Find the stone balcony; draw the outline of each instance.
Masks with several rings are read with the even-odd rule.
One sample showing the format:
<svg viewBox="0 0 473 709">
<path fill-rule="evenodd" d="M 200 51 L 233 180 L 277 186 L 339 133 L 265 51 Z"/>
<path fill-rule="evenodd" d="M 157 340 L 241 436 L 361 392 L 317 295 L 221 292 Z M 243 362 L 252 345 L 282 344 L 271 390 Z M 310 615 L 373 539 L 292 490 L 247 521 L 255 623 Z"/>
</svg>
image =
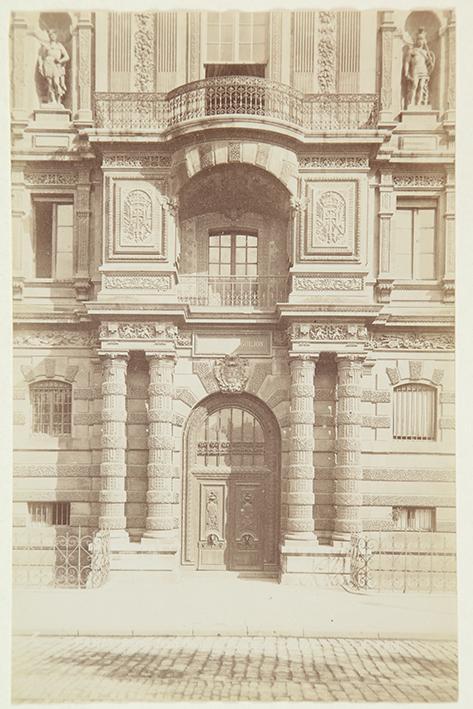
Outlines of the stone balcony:
<svg viewBox="0 0 473 709">
<path fill-rule="evenodd" d="M 305 94 L 287 85 L 259 77 L 227 76 L 201 80 L 181 86 L 167 93 L 156 93 L 116 92 L 95 94 L 95 128 L 116 131 L 163 131 L 208 118 L 213 124 L 219 119 L 234 117 L 265 123 L 272 122 L 290 126 L 304 132 L 349 131 L 376 128 L 378 117 L 378 98 L 376 94 Z"/>
<path fill-rule="evenodd" d="M 275 310 L 277 302 L 286 302 L 288 295 L 288 280 L 286 276 L 220 276 L 198 275 L 180 275 L 177 290 L 178 301 L 193 306 L 204 306 L 219 307 L 224 309 L 243 308 L 265 310 Z"/>
</svg>

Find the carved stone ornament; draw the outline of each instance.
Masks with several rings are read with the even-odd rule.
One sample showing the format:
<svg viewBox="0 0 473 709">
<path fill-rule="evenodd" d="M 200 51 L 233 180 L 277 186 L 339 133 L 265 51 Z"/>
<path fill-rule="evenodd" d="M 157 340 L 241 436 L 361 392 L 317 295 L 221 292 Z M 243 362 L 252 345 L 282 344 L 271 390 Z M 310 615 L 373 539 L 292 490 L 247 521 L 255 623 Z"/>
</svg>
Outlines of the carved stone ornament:
<svg viewBox="0 0 473 709">
<path fill-rule="evenodd" d="M 320 324 L 315 323 L 307 324 L 293 325 L 288 334 L 291 341 L 302 340 L 325 341 L 358 340 L 366 341 L 368 337 L 367 327 L 361 325 L 331 324 Z"/>
<path fill-rule="evenodd" d="M 321 93 L 335 92 L 336 57 L 336 13 L 332 11 L 319 11 L 319 18 L 318 62 L 318 77 L 319 89 Z"/>
<path fill-rule="evenodd" d="M 118 168 L 122 167 L 127 168 L 140 168 L 171 167 L 171 156 L 165 154 L 151 155 L 110 154 L 107 154 L 103 156 L 102 167 L 107 168 L 114 167 Z"/>
<path fill-rule="evenodd" d="M 393 183 L 394 187 L 407 188 L 411 187 L 416 188 L 420 187 L 431 188 L 442 188 L 445 183 L 445 176 L 439 173 L 435 174 L 402 174 L 393 176 Z"/>
<path fill-rule="evenodd" d="M 249 378 L 249 365 L 248 360 L 240 357 L 241 356 L 226 355 L 224 359 L 216 362 L 214 366 L 214 374 L 217 381 L 222 392 L 233 393 L 239 393 L 244 390 Z"/>
<path fill-rule="evenodd" d="M 78 176 L 76 172 L 69 171 L 67 172 L 45 172 L 37 170 L 26 171 L 24 177 L 26 184 L 41 185 L 75 185 L 78 181 Z"/>
<path fill-rule="evenodd" d="M 358 276 L 348 277 L 331 277 L 309 276 L 303 277 L 294 277 L 294 290 L 299 291 L 315 291 L 338 290 L 342 291 L 363 290 L 363 278 Z"/>
<path fill-rule="evenodd" d="M 13 337 L 13 345 L 19 347 L 95 347 L 99 344 L 95 333 L 87 332 L 80 332 L 68 330 L 63 330 L 55 332 L 48 330 L 36 330 L 15 333 Z"/>
<path fill-rule="evenodd" d="M 130 241 L 136 243 L 142 243 L 148 241 L 152 233 L 152 201 L 150 196 L 143 190 L 135 189 L 128 194 L 124 204 L 122 224 L 125 236 Z"/>
<path fill-rule="evenodd" d="M 99 336 L 101 340 L 106 339 L 117 339 L 170 340 L 175 341 L 178 336 L 178 328 L 173 325 L 162 323 L 153 323 L 139 322 L 135 323 L 119 322 L 107 322 L 101 324 L 99 328 Z"/>
<path fill-rule="evenodd" d="M 135 13 L 136 30 L 134 40 L 135 68 L 135 86 L 138 91 L 145 92 L 149 92 L 154 90 L 154 64 L 155 60 L 154 43 L 154 13 L 150 12 Z"/>
<path fill-rule="evenodd" d="M 354 169 L 359 168 L 369 168 L 369 158 L 364 156 L 348 156 L 326 155 L 307 155 L 299 157 L 299 166 L 302 168 L 319 168 L 323 169 L 334 168 Z"/>
<path fill-rule="evenodd" d="M 103 284 L 105 288 L 116 289 L 151 289 L 160 292 L 164 292 L 170 289 L 171 285 L 169 276 L 165 275 L 158 276 L 154 275 L 127 276 L 105 275 L 103 277 Z"/>
<path fill-rule="evenodd" d="M 336 244 L 343 240 L 346 232 L 346 206 L 344 198 L 338 192 L 332 191 L 326 191 L 318 199 L 315 208 L 316 218 L 315 222 L 317 231 L 317 239 L 319 243 L 329 245 Z"/>
<path fill-rule="evenodd" d="M 405 350 L 425 350 L 429 351 L 438 350 L 454 350 L 455 346 L 455 339 L 454 334 L 436 334 L 402 333 L 384 334 L 380 333 L 371 335 L 368 345 L 372 349 Z"/>
</svg>

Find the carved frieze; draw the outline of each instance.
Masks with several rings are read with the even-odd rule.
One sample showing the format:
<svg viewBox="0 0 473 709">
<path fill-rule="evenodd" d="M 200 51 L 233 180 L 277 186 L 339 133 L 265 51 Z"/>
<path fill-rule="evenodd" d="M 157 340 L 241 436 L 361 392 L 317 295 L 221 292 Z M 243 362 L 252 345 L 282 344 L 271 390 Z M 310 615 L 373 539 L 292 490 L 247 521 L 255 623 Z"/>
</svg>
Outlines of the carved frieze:
<svg viewBox="0 0 473 709">
<path fill-rule="evenodd" d="M 333 324 L 305 323 L 303 324 L 296 324 L 292 325 L 288 332 L 289 337 L 292 342 L 301 340 L 318 341 L 341 341 L 346 340 L 363 342 L 368 340 L 368 332 L 366 327 L 362 325 Z"/>
<path fill-rule="evenodd" d="M 362 401 L 376 404 L 377 403 L 389 403 L 391 400 L 391 393 L 389 390 L 374 389 L 370 390 L 363 390 L 362 397 Z"/>
<path fill-rule="evenodd" d="M 78 176 L 76 172 L 69 171 L 59 172 L 45 172 L 37 170 L 32 170 L 30 171 L 26 171 L 24 175 L 25 184 L 30 185 L 58 186 L 65 185 L 75 185 L 78 181 Z"/>
<path fill-rule="evenodd" d="M 104 288 L 117 289 L 151 289 L 157 292 L 165 292 L 171 288 L 171 278 L 167 275 L 150 275 L 128 276 L 108 275 L 104 274 L 102 282 Z"/>
<path fill-rule="evenodd" d="M 294 276 L 293 281 L 294 290 L 299 291 L 320 291 L 333 290 L 342 291 L 363 290 L 363 277 L 359 276 Z"/>
<path fill-rule="evenodd" d="M 303 155 L 298 160 L 300 168 L 336 169 L 342 168 L 345 169 L 369 168 L 369 159 L 367 156 L 359 155 L 348 156 L 328 155 Z"/>
<path fill-rule="evenodd" d="M 170 155 L 164 154 L 151 155 L 131 154 L 105 154 L 103 158 L 102 165 L 103 168 L 162 168 L 170 167 L 172 160 Z"/>
<path fill-rule="evenodd" d="M 80 332 L 68 330 L 53 331 L 51 330 L 32 330 L 26 331 L 16 332 L 13 337 L 13 345 L 17 347 L 95 347 L 99 344 L 95 333 L 87 332 Z"/>
<path fill-rule="evenodd" d="M 454 482 L 455 478 L 455 470 L 432 469 L 386 468 L 364 468 L 363 473 L 363 479 L 367 480 L 390 481 L 411 481 Z"/>
<path fill-rule="evenodd" d="M 119 322 L 109 321 L 101 324 L 99 328 L 99 336 L 101 340 L 108 339 L 118 339 L 129 340 L 133 339 L 142 340 L 169 340 L 174 342 L 178 335 L 178 329 L 176 326 L 164 323 L 144 322 Z"/>
<path fill-rule="evenodd" d="M 233 393 L 240 393 L 245 389 L 249 376 L 249 364 L 248 360 L 239 356 L 226 355 L 223 360 L 217 361 L 214 366 L 214 374 L 217 381 L 222 392 Z"/>
<path fill-rule="evenodd" d="M 454 350 L 455 342 L 454 334 L 441 334 L 419 333 L 403 332 L 405 333 L 387 334 L 379 333 L 371 334 L 369 341 L 369 349 L 404 350 L 422 350 L 431 351 L 438 350 L 442 351 L 447 350 Z"/>
<path fill-rule="evenodd" d="M 445 184 L 445 176 L 439 173 L 429 174 L 411 174 L 393 175 L 393 181 L 394 187 L 401 188 L 442 188 Z"/>
</svg>

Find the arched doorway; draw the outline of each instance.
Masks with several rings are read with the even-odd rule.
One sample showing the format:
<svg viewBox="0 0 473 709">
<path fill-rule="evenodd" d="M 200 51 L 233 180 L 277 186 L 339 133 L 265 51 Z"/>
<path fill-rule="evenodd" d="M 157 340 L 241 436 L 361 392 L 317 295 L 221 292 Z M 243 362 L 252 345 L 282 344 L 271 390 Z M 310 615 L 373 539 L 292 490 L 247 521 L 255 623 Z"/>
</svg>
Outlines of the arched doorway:
<svg viewBox="0 0 473 709">
<path fill-rule="evenodd" d="M 182 562 L 201 570 L 217 569 L 257 571 L 276 571 L 278 564 L 280 493 L 280 438 L 278 425 L 271 411 L 257 398 L 244 394 L 216 394 L 207 398 L 192 413 L 184 437 L 186 460 L 184 487 Z"/>
</svg>

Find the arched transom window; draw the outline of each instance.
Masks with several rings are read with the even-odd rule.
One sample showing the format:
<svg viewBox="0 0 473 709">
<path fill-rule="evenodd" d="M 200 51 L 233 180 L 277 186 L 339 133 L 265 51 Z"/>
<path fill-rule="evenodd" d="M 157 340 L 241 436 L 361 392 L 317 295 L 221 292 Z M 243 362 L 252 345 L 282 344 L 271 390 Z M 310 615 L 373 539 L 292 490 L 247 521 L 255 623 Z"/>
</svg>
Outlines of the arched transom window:
<svg viewBox="0 0 473 709">
<path fill-rule="evenodd" d="M 425 384 L 413 383 L 407 383 L 396 386 L 394 390 L 393 419 L 393 437 L 399 439 L 422 440 L 434 440 L 436 436 L 436 388 Z"/>
<path fill-rule="evenodd" d="M 230 407 L 220 409 L 210 414 L 201 426 L 197 439 L 197 462 L 209 466 L 262 466 L 264 462 L 264 437 L 262 428 L 258 420 L 249 412 L 237 407 Z"/>
</svg>

